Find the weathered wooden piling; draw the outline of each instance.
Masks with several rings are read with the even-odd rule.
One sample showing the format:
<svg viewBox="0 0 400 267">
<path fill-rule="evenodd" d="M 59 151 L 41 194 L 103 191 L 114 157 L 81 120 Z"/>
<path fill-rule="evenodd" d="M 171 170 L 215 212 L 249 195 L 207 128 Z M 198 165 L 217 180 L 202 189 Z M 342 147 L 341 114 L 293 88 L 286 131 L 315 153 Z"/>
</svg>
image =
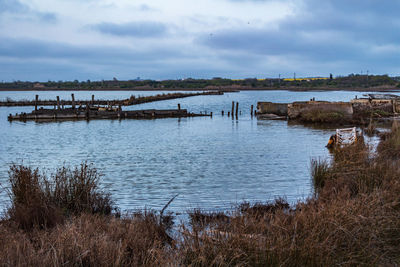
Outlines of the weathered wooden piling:
<svg viewBox="0 0 400 267">
<path fill-rule="evenodd" d="M 72 106 L 72 109 L 75 109 L 75 100 L 73 92 L 71 95 L 72 99 L 72 104 L 71 102 Z"/>
<path fill-rule="evenodd" d="M 178 105 L 178 110 L 181 110 L 181 106 L 179 102 Z"/>
<path fill-rule="evenodd" d="M 40 96 L 36 95 L 35 96 L 35 111 L 37 111 L 38 101 L 38 97 Z"/>
<path fill-rule="evenodd" d="M 93 105 L 94 104 L 95 96 L 93 94 L 92 97 L 91 104 Z"/>
<path fill-rule="evenodd" d="M 60 98 L 61 97 L 57 96 L 57 109 L 60 110 Z"/>
<path fill-rule="evenodd" d="M 238 117 L 238 116 L 239 102 L 236 102 L 236 111 L 235 116 Z"/>
<path fill-rule="evenodd" d="M 213 112 L 210 112 L 210 116 L 213 117 Z"/>
<path fill-rule="evenodd" d="M 90 109 L 89 110 L 89 105 L 87 102 L 86 107 L 86 109 L 85 116 L 87 120 L 89 119 Z"/>
<path fill-rule="evenodd" d="M 232 106 L 231 111 L 232 117 L 234 113 L 234 109 L 235 103 L 236 102 L 232 101 Z"/>
<path fill-rule="evenodd" d="M 230 112 L 228 110 L 228 117 L 230 117 Z"/>
<path fill-rule="evenodd" d="M 251 106 L 251 116 L 253 116 L 253 110 L 254 106 L 252 104 Z"/>
<path fill-rule="evenodd" d="M 222 109 L 221 114 L 223 117 L 224 115 L 224 111 Z"/>
</svg>

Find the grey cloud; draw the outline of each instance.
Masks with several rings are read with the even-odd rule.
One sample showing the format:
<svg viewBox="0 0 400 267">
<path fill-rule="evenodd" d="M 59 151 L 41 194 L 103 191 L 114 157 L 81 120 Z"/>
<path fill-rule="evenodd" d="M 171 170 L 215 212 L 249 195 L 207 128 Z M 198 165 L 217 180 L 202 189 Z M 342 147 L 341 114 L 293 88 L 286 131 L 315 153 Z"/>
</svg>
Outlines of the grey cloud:
<svg viewBox="0 0 400 267">
<path fill-rule="evenodd" d="M 153 8 L 145 4 L 143 4 L 139 6 L 139 10 L 144 11 L 150 11 L 155 10 Z"/>
<path fill-rule="evenodd" d="M 0 57 L 8 57 L 22 59 L 53 59 L 57 60 L 62 59 L 67 59 L 76 60 L 82 62 L 105 63 L 110 62 L 114 63 L 131 62 L 154 61 L 158 59 L 168 59 L 178 57 L 186 57 L 179 49 L 165 47 L 164 49 L 160 47 L 152 50 L 142 51 L 133 50 L 125 47 L 95 46 L 77 46 L 54 42 L 48 42 L 29 39 L 5 39 L 0 44 Z"/>
<path fill-rule="evenodd" d="M 375 1 L 360 1 L 330 0 L 326 1 L 306 0 L 305 9 L 299 10 L 292 16 L 286 18 L 278 23 L 277 30 L 270 30 L 267 24 L 263 29 L 257 29 L 246 26 L 234 29 L 230 28 L 216 32 L 211 35 L 204 35 L 198 38 L 198 42 L 214 50 L 224 52 L 223 60 L 233 60 L 235 53 L 241 53 L 250 56 L 259 55 L 260 61 L 269 56 L 278 56 L 286 59 L 320 66 L 329 64 L 343 67 L 343 70 L 350 65 L 359 66 L 370 66 L 375 64 L 377 68 L 386 68 L 390 66 L 397 69 L 396 63 L 400 58 L 400 52 L 384 51 L 373 53 L 374 47 L 379 46 L 400 46 L 400 37 L 397 33 L 400 22 L 396 14 L 387 10 L 394 8 L 388 4 Z M 393 5 L 400 8 L 400 3 Z"/>
<path fill-rule="evenodd" d="M 210 36 L 204 37 L 198 41 L 208 46 L 216 49 L 229 50 L 233 51 L 238 50 L 252 54 L 264 55 L 269 56 L 286 55 L 290 57 L 296 56 L 306 58 L 311 58 L 323 60 L 335 59 L 336 60 L 345 58 L 355 53 L 360 54 L 362 50 L 353 50 L 353 43 L 349 42 L 337 42 L 311 41 L 300 33 L 262 30 L 232 30 L 230 31 L 218 32 Z"/>
<path fill-rule="evenodd" d="M 17 0 L 0 0 L 0 14 L 2 13 L 6 13 L 6 12 L 14 14 L 23 14 L 31 16 L 44 22 L 54 22 L 58 19 L 54 13 L 44 12 L 33 10 L 28 6 L 24 4 Z"/>
<path fill-rule="evenodd" d="M 95 47 L 83 46 L 76 46 L 53 42 L 47 42 L 28 39 L 4 39 L 0 44 L 0 73 L 1 79 L 7 80 L 18 79 L 24 80 L 71 79 L 104 79 L 104 77 L 112 78 L 112 75 L 127 79 L 139 76 L 144 77 L 153 73 L 155 77 L 160 77 L 163 72 L 175 70 L 179 67 L 179 62 L 191 60 L 181 50 L 173 48 L 162 47 L 140 51 L 119 47 L 99 46 Z M 79 75 L 74 77 L 72 74 Z"/>
<path fill-rule="evenodd" d="M 167 31 L 167 27 L 163 23 L 157 22 L 144 21 L 140 22 L 134 22 L 122 24 L 106 23 L 97 24 L 92 26 L 93 29 L 97 30 L 102 33 L 114 35 L 119 36 L 126 36 L 143 38 L 146 37 L 158 37 L 164 35 Z"/>
<path fill-rule="evenodd" d="M 16 13 L 20 12 L 24 12 L 29 11 L 29 7 L 28 7 L 17 0 L 0 0 L 0 13 L 9 12 Z"/>
<path fill-rule="evenodd" d="M 259 3 L 268 2 L 277 2 L 277 0 L 229 0 L 227 1 L 240 3 L 247 2 L 261 2 Z"/>
<path fill-rule="evenodd" d="M 400 25 L 400 20 L 397 14 L 387 11 L 396 7 L 400 8 L 400 3 L 395 4 L 391 7 L 376 1 L 356 1 L 332 0 L 324 1 L 308 0 L 305 9 L 300 11 L 295 16 L 289 17 L 280 23 L 280 30 L 294 32 L 301 31 L 308 32 L 321 31 L 330 32 L 328 31 L 343 33 L 356 40 L 365 41 L 375 43 L 396 42 L 400 42 L 400 36 L 396 34 L 397 30 Z"/>
<path fill-rule="evenodd" d="M 336 10 L 340 11 L 341 13 L 356 14 L 365 14 L 367 13 L 375 15 L 384 16 L 397 16 L 400 9 L 400 1 L 388 1 L 366 0 L 350 0 L 352 1 L 344 0 L 329 0 L 325 1 L 311 0 L 307 0 L 306 2 L 310 9 L 315 6 L 325 2 L 327 6 L 328 5 L 332 6 Z"/>
<path fill-rule="evenodd" d="M 44 22 L 55 22 L 57 21 L 57 17 L 54 13 L 50 13 L 46 12 L 45 13 L 39 12 L 36 14 L 39 19 Z"/>
<path fill-rule="evenodd" d="M 39 81 L 56 80 L 62 80 L 67 79 L 72 80 L 77 79 L 82 80 L 93 79 L 93 74 L 78 66 L 74 65 L 63 64 L 48 62 L 40 62 L 40 64 L 27 64 L 26 60 L 25 62 L 11 61 L 13 62 L 5 61 L 0 61 L 0 75 L 1 79 L 6 81 L 19 80 Z"/>
</svg>

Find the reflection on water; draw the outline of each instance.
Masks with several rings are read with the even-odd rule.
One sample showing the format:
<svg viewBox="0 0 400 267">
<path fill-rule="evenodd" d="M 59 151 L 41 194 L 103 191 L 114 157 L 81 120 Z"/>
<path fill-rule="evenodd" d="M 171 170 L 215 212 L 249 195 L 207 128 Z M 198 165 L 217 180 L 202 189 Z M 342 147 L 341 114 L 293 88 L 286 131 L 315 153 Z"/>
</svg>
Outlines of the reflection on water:
<svg viewBox="0 0 400 267">
<path fill-rule="evenodd" d="M 291 102 L 297 100 L 306 100 L 312 97 L 329 100 L 348 100 L 363 93 L 357 92 L 297 92 L 275 91 L 253 91 L 227 94 L 220 96 L 204 96 L 150 103 L 129 107 L 129 109 L 162 108 L 176 108 L 177 103 L 181 103 L 182 107 L 194 112 L 207 111 L 216 114 L 213 118 L 204 117 L 177 119 L 139 120 L 117 120 L 77 121 L 51 123 L 19 122 L 8 123 L 7 118 L 8 113 L 30 112 L 33 107 L 0 108 L 0 183 L 6 186 L 8 166 L 13 162 L 26 164 L 51 170 L 63 164 L 75 166 L 83 161 L 93 163 L 103 173 L 102 186 L 111 192 L 118 205 L 124 210 L 144 207 L 160 209 L 174 194 L 180 194 L 170 206 L 171 210 L 180 211 L 196 207 L 207 209 L 225 208 L 243 200 L 254 201 L 263 201 L 282 196 L 293 202 L 309 196 L 311 192 L 311 183 L 309 175 L 310 158 L 315 157 L 327 157 L 329 153 L 324 146 L 333 130 L 307 127 L 295 124 L 290 125 L 285 121 L 259 121 L 250 117 L 250 105 L 256 105 L 257 101 Z M 238 120 L 220 116 L 221 110 L 230 111 L 232 101 L 239 101 L 242 114 Z M 133 92 L 95 92 L 102 98 L 124 98 Z M 7 197 L 3 190 L 0 194 L 1 207 L 5 206 Z M 44 98 L 61 94 L 57 92 L 39 92 Z M 9 92 L 0 92 L 0 98 L 17 98 Z M 25 92 L 18 92 L 23 99 Z M 88 99 L 92 93 L 86 92 Z M 146 92 L 156 94 L 160 92 Z"/>
</svg>

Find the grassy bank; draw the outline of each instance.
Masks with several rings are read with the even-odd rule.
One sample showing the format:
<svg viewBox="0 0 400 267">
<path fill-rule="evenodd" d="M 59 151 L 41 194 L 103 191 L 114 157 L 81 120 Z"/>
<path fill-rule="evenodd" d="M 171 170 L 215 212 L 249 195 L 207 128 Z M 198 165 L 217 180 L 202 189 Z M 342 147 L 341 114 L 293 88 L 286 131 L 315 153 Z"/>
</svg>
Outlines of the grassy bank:
<svg viewBox="0 0 400 267">
<path fill-rule="evenodd" d="M 58 265 L 77 266 L 164 265 L 221 266 L 242 265 L 246 266 L 263 265 L 281 266 L 382 265 L 400 265 L 400 152 L 400 130 L 396 125 L 389 134 L 384 134 L 375 154 L 361 141 L 354 145 L 334 151 L 332 162 L 312 161 L 312 177 L 315 189 L 314 196 L 291 207 L 282 199 L 267 203 L 243 203 L 230 213 L 205 213 L 198 210 L 189 213 L 190 223 L 176 226 L 177 231 L 170 232 L 170 222 L 166 216 L 160 218 L 159 213 L 145 211 L 141 213 L 121 216 L 113 207 L 112 200 L 97 187 L 98 175 L 94 168 L 85 164 L 75 169 L 61 168 L 55 175 L 48 177 L 34 170 L 21 166 L 14 166 L 10 168 L 11 204 L 6 217 L 0 221 L 0 262 L 5 265 Z"/>
</svg>

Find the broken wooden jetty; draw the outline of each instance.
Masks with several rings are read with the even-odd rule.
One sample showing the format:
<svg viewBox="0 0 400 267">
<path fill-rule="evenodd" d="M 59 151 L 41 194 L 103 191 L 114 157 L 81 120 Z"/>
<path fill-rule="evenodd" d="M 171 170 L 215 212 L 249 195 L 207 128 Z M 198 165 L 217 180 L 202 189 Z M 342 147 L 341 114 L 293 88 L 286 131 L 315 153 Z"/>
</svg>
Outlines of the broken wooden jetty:
<svg viewBox="0 0 400 267">
<path fill-rule="evenodd" d="M 178 109 L 162 110 L 151 109 L 145 110 L 141 110 L 123 111 L 121 107 L 106 107 L 90 106 L 88 105 L 85 107 L 58 109 L 45 109 L 41 108 L 33 111 L 30 113 L 21 113 L 13 115 L 11 113 L 8 117 L 8 121 L 27 121 L 31 120 L 38 121 L 51 121 L 74 120 L 112 119 L 145 119 L 168 118 L 180 118 L 187 117 L 208 116 L 212 116 L 212 113 L 208 114 L 197 114 L 188 112 L 186 109 L 180 109 L 180 105 L 178 105 Z"/>
<path fill-rule="evenodd" d="M 29 101 L 25 100 L 21 101 L 8 100 L 4 101 L 0 101 L 0 106 L 54 106 L 59 105 L 72 106 L 76 104 L 81 105 L 117 105 L 127 106 L 141 104 L 151 102 L 167 100 L 190 97 L 194 96 L 209 95 L 222 95 L 225 93 L 222 91 L 206 91 L 202 92 L 178 93 L 159 94 L 152 96 L 148 96 L 136 97 L 132 95 L 129 99 L 115 100 L 96 100 L 93 94 L 91 100 L 75 100 L 74 94 L 71 94 L 71 100 L 60 100 L 58 96 L 56 100 L 40 100 L 38 95 L 35 96 L 35 100 Z"/>
</svg>

